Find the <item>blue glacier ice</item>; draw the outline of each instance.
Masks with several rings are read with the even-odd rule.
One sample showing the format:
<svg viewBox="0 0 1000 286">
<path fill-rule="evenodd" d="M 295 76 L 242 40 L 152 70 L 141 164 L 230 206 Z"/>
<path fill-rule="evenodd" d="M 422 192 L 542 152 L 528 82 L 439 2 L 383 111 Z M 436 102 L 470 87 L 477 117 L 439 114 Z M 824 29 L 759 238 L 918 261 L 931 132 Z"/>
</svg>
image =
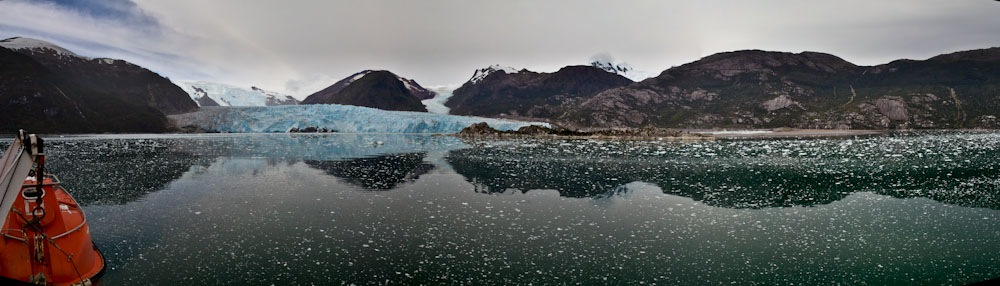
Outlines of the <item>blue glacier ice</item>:
<svg viewBox="0 0 1000 286">
<path fill-rule="evenodd" d="M 286 132 L 293 128 L 304 128 L 309 127 L 324 128 L 349 133 L 455 133 L 474 123 L 484 122 L 499 130 L 511 130 L 530 125 L 540 125 L 548 127 L 548 123 L 518 121 L 498 119 L 417 112 L 389 111 L 364 107 L 330 104 L 323 105 L 305 105 L 258 107 L 203 107 L 197 112 L 169 116 L 177 126 L 195 126 L 214 131 L 237 133 L 263 133 Z"/>
</svg>

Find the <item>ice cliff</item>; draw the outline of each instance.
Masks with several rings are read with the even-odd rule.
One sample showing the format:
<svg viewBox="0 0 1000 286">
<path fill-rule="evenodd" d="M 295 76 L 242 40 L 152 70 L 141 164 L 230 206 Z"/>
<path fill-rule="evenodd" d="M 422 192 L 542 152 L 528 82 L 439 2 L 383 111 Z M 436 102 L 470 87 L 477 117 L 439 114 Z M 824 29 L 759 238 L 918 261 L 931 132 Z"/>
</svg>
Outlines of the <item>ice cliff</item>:
<svg viewBox="0 0 1000 286">
<path fill-rule="evenodd" d="M 310 127 L 322 128 L 349 133 L 455 133 L 474 123 L 485 122 L 499 130 L 513 130 L 523 126 L 534 125 L 550 126 L 546 123 L 526 122 L 476 117 L 435 114 L 420 112 L 386 111 L 372 108 L 330 104 L 306 105 L 259 107 L 203 107 L 197 112 L 169 116 L 178 127 L 195 127 L 213 131 L 239 133 L 263 133 L 286 132 L 293 128 L 300 129 Z"/>
</svg>

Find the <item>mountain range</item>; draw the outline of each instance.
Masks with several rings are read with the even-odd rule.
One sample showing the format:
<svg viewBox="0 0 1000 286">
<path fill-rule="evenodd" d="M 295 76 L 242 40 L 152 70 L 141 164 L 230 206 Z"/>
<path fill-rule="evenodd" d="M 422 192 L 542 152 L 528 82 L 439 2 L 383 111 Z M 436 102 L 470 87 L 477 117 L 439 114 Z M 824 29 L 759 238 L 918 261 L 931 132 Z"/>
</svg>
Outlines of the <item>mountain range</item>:
<svg viewBox="0 0 1000 286">
<path fill-rule="evenodd" d="M 877 66 L 859 66 L 829 54 L 813 52 L 794 53 L 748 50 L 714 54 L 691 63 L 665 70 L 660 75 L 637 82 L 626 81 L 621 75 L 632 70 L 629 65 L 595 61 L 589 66 L 568 66 L 554 73 L 539 73 L 496 66 L 476 70 L 473 77 L 459 88 L 445 104 L 455 114 L 546 121 L 558 126 L 575 129 L 629 127 L 702 128 L 770 128 L 785 127 L 827 129 L 924 129 L 947 128 L 1000 128 L 1000 47 L 952 53 L 923 60 L 899 60 Z"/>
<path fill-rule="evenodd" d="M 913 129 L 1000 128 L 1000 47 L 943 54 L 926 60 L 899 60 L 876 66 L 859 66 L 831 54 L 812 52 L 795 53 L 749 50 L 720 53 L 665 70 L 653 78 L 636 71 L 628 64 L 596 59 L 588 65 L 566 66 L 554 72 L 539 72 L 496 65 L 474 70 L 472 76 L 460 86 L 442 86 L 430 91 L 414 81 L 383 70 L 366 70 L 354 74 L 308 96 L 301 104 L 332 104 L 362 106 L 395 111 L 413 111 L 443 113 L 547 122 L 553 126 L 574 129 L 619 127 L 714 128 Z M 36 132 L 166 132 L 175 127 L 166 116 L 197 111 L 200 106 L 267 106 L 300 104 L 293 97 L 255 87 L 245 88 L 201 81 L 179 82 L 180 86 L 153 72 L 124 60 L 84 57 L 48 42 L 26 38 L 11 38 L 0 41 L 0 113 L 0 132 L 11 132 L 24 127 Z"/>
<path fill-rule="evenodd" d="M 786 127 L 831 129 L 944 128 L 997 128 L 997 117 L 1000 113 L 1000 47 L 941 55 L 925 60 L 899 60 L 876 66 L 858 66 L 830 54 L 812 52 L 792 53 L 751 50 L 715 54 L 691 63 L 666 70 L 658 76 L 635 84 L 606 90 L 589 97 L 567 101 L 551 110 L 549 119 L 570 126 L 592 127 L 651 126 L 681 128 L 763 128 Z"/>
</svg>

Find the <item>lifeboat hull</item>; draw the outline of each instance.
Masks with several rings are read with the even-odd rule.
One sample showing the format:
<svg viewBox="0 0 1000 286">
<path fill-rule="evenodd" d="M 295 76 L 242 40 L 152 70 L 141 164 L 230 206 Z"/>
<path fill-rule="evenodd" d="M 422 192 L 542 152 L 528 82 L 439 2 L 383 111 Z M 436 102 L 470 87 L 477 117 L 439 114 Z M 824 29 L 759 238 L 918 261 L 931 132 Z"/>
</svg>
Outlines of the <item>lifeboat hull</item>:
<svg viewBox="0 0 1000 286">
<path fill-rule="evenodd" d="M 92 241 L 89 226 L 82 210 L 74 199 L 61 187 L 55 177 L 48 177 L 43 180 L 42 208 L 45 214 L 41 217 L 34 198 L 27 199 L 23 196 L 18 196 L 1 231 L 0 248 L 0 276 L 8 280 L 0 282 L 6 285 L 12 282 L 36 285 L 90 285 L 103 274 L 105 263 L 103 256 Z M 37 187 L 37 182 L 30 177 L 21 190 Z M 39 220 L 33 227 L 27 220 Z"/>
</svg>

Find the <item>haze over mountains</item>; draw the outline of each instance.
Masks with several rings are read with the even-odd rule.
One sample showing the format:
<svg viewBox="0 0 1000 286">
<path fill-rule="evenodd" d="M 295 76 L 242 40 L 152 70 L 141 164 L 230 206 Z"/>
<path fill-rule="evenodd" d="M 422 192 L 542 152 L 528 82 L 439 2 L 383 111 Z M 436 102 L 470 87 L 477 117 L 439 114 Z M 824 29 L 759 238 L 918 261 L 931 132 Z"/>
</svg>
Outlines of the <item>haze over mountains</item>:
<svg viewBox="0 0 1000 286">
<path fill-rule="evenodd" d="M 1000 128 L 1000 47 L 940 55 L 926 60 L 899 60 L 877 66 L 858 66 L 833 55 L 813 52 L 792 53 L 749 50 L 721 53 L 666 70 L 651 78 L 614 59 L 595 59 L 588 65 L 567 66 L 549 73 L 496 65 L 473 70 L 470 78 L 460 86 L 425 88 L 415 81 L 384 70 L 365 70 L 347 77 L 305 98 L 300 104 L 332 104 L 362 106 L 388 110 L 444 113 L 547 122 L 572 129 L 619 127 L 712 128 L 768 128 L 785 127 L 835 129 L 877 129 Z M 83 57 L 50 43 L 26 38 L 13 38 L 0 41 L 0 99 L 3 103 L 3 133 L 19 128 L 32 128 L 41 132 L 163 132 L 177 128 L 165 116 L 196 111 L 203 107 L 299 105 L 294 97 L 253 87 L 249 89 L 204 81 L 173 82 L 148 70 L 122 60 Z"/>
</svg>

